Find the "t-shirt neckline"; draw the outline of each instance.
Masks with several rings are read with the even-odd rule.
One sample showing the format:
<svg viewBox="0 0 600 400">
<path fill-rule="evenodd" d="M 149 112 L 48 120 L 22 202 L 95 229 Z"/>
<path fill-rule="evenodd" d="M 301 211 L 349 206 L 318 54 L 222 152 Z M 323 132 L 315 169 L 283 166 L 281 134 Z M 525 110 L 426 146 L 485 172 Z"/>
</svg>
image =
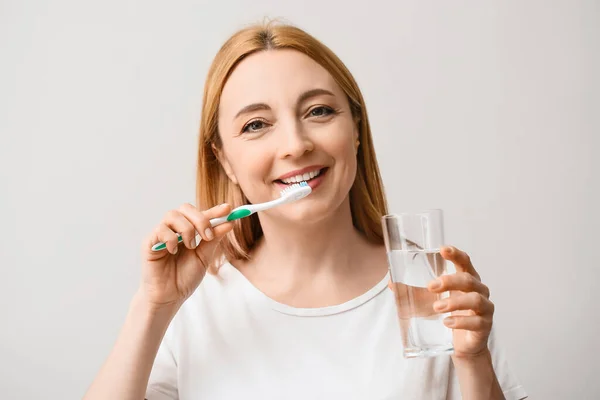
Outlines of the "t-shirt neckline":
<svg viewBox="0 0 600 400">
<path fill-rule="evenodd" d="M 342 313 L 356 308 L 366 303 L 375 297 L 384 290 L 386 289 L 389 281 L 389 272 L 374 286 L 364 293 L 343 303 L 335 305 L 322 307 L 306 308 L 296 307 L 281 303 L 269 297 L 257 288 L 234 266 L 227 260 L 221 267 L 221 271 L 231 278 L 238 280 L 242 283 L 248 292 L 272 309 L 281 313 L 293 316 L 306 317 L 310 317 L 327 316 Z"/>
</svg>

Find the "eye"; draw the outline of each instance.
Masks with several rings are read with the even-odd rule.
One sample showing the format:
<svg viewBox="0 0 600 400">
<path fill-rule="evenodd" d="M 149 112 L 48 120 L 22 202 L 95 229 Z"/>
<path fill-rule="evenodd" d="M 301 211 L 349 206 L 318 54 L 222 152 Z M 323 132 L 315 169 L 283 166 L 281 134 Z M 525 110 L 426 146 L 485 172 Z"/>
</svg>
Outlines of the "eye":
<svg viewBox="0 0 600 400">
<path fill-rule="evenodd" d="M 264 121 L 260 120 L 253 120 L 248 123 L 243 127 L 242 132 L 249 132 L 251 133 L 259 131 L 261 129 L 265 128 L 266 124 Z"/>
<path fill-rule="evenodd" d="M 312 117 L 322 117 L 327 116 L 334 113 L 334 111 L 332 108 L 325 106 L 319 106 L 314 108 L 309 111 L 309 116 Z"/>
</svg>

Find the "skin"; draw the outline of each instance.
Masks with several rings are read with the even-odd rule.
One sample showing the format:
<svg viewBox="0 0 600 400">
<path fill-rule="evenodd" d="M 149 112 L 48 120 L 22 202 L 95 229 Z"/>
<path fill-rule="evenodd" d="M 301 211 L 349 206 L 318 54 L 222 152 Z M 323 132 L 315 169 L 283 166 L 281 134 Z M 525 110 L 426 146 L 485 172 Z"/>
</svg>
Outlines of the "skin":
<svg viewBox="0 0 600 400">
<path fill-rule="evenodd" d="M 345 95 L 326 70 L 305 55 L 289 50 L 278 50 L 253 54 L 242 61 L 231 75 L 223 90 L 219 112 L 219 130 L 223 146 L 214 150 L 229 178 L 240 186 L 251 202 L 264 202 L 278 197 L 281 187 L 274 181 L 283 174 L 306 166 L 321 165 L 328 168 L 320 185 L 306 199 L 258 214 L 265 235 L 253 249 L 250 261 L 230 260 L 256 287 L 275 300 L 295 307 L 320 307 L 342 303 L 364 293 L 382 279 L 388 271 L 385 250 L 382 245 L 370 243 L 353 228 L 348 194 L 355 177 L 358 130 Z M 201 211 L 188 203 L 176 209 L 168 211 L 142 245 L 143 266 L 140 286 L 132 301 L 124 325 L 111 353 L 86 394 L 84 399 L 142 399 L 145 392 L 153 362 L 167 327 L 181 306 L 201 283 L 213 250 L 218 242 L 234 225 L 229 223 L 210 229 L 209 219 L 229 214 L 230 205 L 222 205 Z M 458 273 L 439 278 L 439 286 L 429 285 L 431 293 L 452 292 L 446 303 L 435 302 L 436 311 L 452 312 L 455 352 L 453 359 L 464 399 L 504 399 L 493 370 L 487 345 L 494 308 L 489 299 L 489 290 L 480 280 L 467 254 L 453 247 L 445 247 L 441 255 L 456 265 Z M 160 241 L 167 243 L 166 250 L 152 252 L 150 246 Z M 248 112 L 238 113 L 252 104 L 263 104 Z M 203 239 L 197 247 L 193 237 L 198 231 Z M 181 232 L 184 243 L 178 246 L 176 232 Z"/>
<path fill-rule="evenodd" d="M 238 184 L 251 202 L 264 202 L 278 197 L 281 187 L 274 181 L 283 174 L 316 164 L 328 168 L 321 184 L 306 198 L 301 201 L 259 213 L 264 236 L 253 251 L 251 261 L 233 261 L 234 265 L 259 289 L 278 301 L 300 307 L 316 307 L 341 303 L 362 294 L 382 279 L 388 271 L 383 246 L 369 243 L 353 228 L 348 194 L 355 178 L 358 130 L 345 94 L 325 69 L 307 56 L 290 49 L 257 53 L 244 60 L 233 73 L 224 88 L 220 104 L 219 129 L 223 145 L 217 155 L 230 179 Z M 262 109 L 240 114 L 241 110 L 252 104 L 263 104 Z"/>
</svg>

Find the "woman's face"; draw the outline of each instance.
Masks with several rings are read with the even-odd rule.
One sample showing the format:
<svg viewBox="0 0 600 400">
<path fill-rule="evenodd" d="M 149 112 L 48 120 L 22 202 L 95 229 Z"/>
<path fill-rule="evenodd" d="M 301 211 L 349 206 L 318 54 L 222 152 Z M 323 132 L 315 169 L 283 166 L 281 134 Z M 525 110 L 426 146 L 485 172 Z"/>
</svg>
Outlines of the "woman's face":
<svg viewBox="0 0 600 400">
<path fill-rule="evenodd" d="M 354 181 L 357 167 L 356 153 L 357 149 L 358 129 L 353 119 L 346 95 L 326 70 L 308 56 L 293 50 L 272 50 L 255 53 L 242 61 L 235 69 L 224 87 L 219 108 L 218 126 L 223 148 L 219 152 L 219 158 L 230 179 L 237 183 L 251 203 L 266 202 L 280 197 L 280 192 L 294 182 L 305 180 L 313 189 L 312 193 L 302 200 L 267 211 L 270 215 L 290 220 L 309 222 L 318 220 L 334 212 L 347 200 L 349 191 Z"/>
</svg>

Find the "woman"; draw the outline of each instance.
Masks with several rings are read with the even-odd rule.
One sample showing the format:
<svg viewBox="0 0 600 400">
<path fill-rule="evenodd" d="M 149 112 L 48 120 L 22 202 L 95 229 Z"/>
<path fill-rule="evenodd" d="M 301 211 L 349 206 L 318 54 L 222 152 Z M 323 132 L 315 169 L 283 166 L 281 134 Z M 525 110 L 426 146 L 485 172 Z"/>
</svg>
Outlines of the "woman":
<svg viewBox="0 0 600 400">
<path fill-rule="evenodd" d="M 198 208 L 187 203 L 167 214 L 143 245 L 143 277 L 115 347 L 87 393 L 86 399 L 294 399 L 459 399 L 517 399 L 526 397 L 490 338 L 494 307 L 467 254 L 453 247 L 445 248 L 442 255 L 456 265 L 459 272 L 429 285 L 432 292 L 452 290 L 466 292 L 452 297 L 437 310 L 462 311 L 453 317 L 455 353 L 450 357 L 404 360 L 393 294 L 387 287 L 387 266 L 380 219 L 387 211 L 364 102 L 353 76 L 328 48 L 301 30 L 287 25 L 266 24 L 247 28 L 233 35 L 219 51 L 207 76 L 201 121 L 197 185 Z M 235 206 L 272 200 L 296 177 L 307 181 L 314 190 L 307 198 L 211 229 L 209 219 L 226 215 Z M 156 242 L 166 242 L 168 249 L 157 252 L 149 250 Z M 176 232 L 182 232 L 183 244 L 177 245 Z M 204 239 L 196 247 L 195 232 Z"/>
</svg>

